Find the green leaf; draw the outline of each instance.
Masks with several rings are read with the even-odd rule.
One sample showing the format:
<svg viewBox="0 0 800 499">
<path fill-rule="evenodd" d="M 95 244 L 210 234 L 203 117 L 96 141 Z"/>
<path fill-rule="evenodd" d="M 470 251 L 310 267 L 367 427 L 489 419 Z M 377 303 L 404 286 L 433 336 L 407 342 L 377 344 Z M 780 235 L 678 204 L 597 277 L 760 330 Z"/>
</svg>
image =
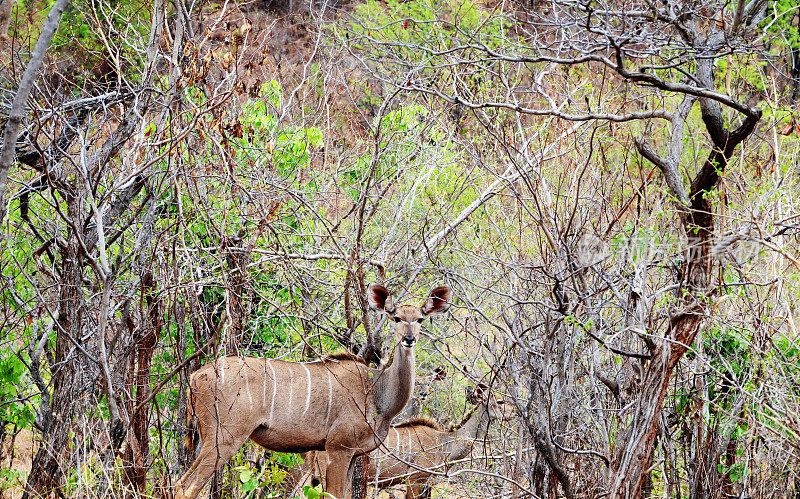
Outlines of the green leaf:
<svg viewBox="0 0 800 499">
<path fill-rule="evenodd" d="M 240 472 L 240 474 L 239 478 L 242 483 L 249 482 L 252 478 L 252 471 L 249 469 L 245 469 Z"/>
<path fill-rule="evenodd" d="M 306 499 L 318 499 L 321 497 L 321 493 L 322 489 L 321 484 L 316 487 L 306 486 L 303 487 L 303 494 Z"/>
</svg>

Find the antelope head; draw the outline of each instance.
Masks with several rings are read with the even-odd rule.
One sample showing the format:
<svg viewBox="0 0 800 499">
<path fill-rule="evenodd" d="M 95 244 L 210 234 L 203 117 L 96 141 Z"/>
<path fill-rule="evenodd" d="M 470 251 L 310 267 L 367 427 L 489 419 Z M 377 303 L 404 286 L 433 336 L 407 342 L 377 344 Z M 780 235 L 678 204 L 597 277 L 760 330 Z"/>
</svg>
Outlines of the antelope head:
<svg viewBox="0 0 800 499">
<path fill-rule="evenodd" d="M 507 401 L 502 398 L 496 398 L 489 395 L 489 387 L 483 383 L 479 383 L 474 389 L 467 388 L 467 401 L 471 404 L 483 407 L 489 420 L 500 420 L 506 422 L 512 420 L 515 413 L 515 408 L 513 403 Z"/>
<path fill-rule="evenodd" d="M 383 286 L 374 283 L 369 285 L 367 292 L 368 303 L 371 309 L 386 314 L 395 324 L 395 334 L 397 342 L 404 347 L 409 349 L 413 347 L 418 337 L 421 324 L 426 317 L 443 313 L 449 309 L 453 290 L 447 286 L 440 286 L 432 290 L 423 305 L 419 306 L 407 305 L 395 306 L 390 292 Z"/>
</svg>

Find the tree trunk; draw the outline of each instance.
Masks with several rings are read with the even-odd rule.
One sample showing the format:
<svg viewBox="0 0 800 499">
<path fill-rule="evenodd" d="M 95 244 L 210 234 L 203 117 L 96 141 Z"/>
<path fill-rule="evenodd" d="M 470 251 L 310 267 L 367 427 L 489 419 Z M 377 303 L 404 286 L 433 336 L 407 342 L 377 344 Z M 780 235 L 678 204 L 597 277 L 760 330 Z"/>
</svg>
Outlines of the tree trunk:
<svg viewBox="0 0 800 499">
<path fill-rule="evenodd" d="M 227 355 L 239 355 L 239 343 L 244 334 L 246 314 L 244 304 L 244 296 L 247 280 L 247 262 L 251 253 L 243 247 L 245 243 L 244 237 L 245 233 L 243 229 L 235 236 L 226 238 L 223 242 L 223 246 L 229 271 L 229 278 L 226 292 L 227 298 L 226 303 L 228 324 L 225 341 Z"/>
<path fill-rule="evenodd" d="M 150 384 L 152 355 L 160 337 L 161 321 L 159 304 L 156 298 L 155 282 L 151 271 L 146 271 L 142 279 L 142 289 L 144 296 L 145 306 L 142 315 L 143 325 L 137 343 L 136 400 L 136 407 L 145 402 L 151 395 Z M 133 434 L 138 444 L 137 454 L 134 458 L 131 476 L 131 482 L 138 493 L 142 493 L 146 490 L 149 455 L 149 417 L 150 413 L 147 407 L 142 407 L 135 416 L 132 422 Z"/>
<path fill-rule="evenodd" d="M 703 121 L 715 147 L 692 181 L 689 202 L 681 221 L 687 236 L 685 259 L 679 281 L 685 296 L 681 304 L 682 309 L 672 311 L 668 328 L 663 339 L 656 339 L 651 349 L 651 358 L 645 366 L 641 392 L 628 431 L 621 437 L 611 465 L 609 480 L 609 498 L 639 497 L 653 458 L 655 437 L 659 427 L 658 423 L 672 372 L 675 366 L 692 344 L 708 311 L 707 304 L 712 291 L 713 265 L 711 250 L 714 228 L 714 215 L 709 194 L 718 184 L 720 177 L 736 147 L 752 133 L 761 116 L 760 109 L 751 108 L 740 126 L 734 131 L 725 130 L 721 108 L 718 103 L 705 99 L 699 99 Z M 708 88 L 713 88 L 712 58 L 699 60 L 696 78 Z M 664 170 L 665 178 L 678 167 L 657 158 L 654 162 Z M 653 154 L 640 148 L 640 153 L 653 161 Z M 679 193 L 672 192 L 680 199 Z"/>
<path fill-rule="evenodd" d="M 13 15 L 13 8 L 15 4 L 16 0 L 0 0 L 0 40 L 4 39 L 7 37 Z"/>
<path fill-rule="evenodd" d="M 366 499 L 367 493 L 367 484 L 368 480 L 365 473 L 369 466 L 369 454 L 364 454 L 354 458 L 353 474 L 351 482 L 351 499 Z"/>
<path fill-rule="evenodd" d="M 48 495 L 53 492 L 62 497 L 61 482 L 63 472 L 69 469 L 68 460 L 64 454 L 77 401 L 81 377 L 77 374 L 82 355 L 77 346 L 81 339 L 84 306 L 83 302 L 82 273 L 83 257 L 78 236 L 71 228 L 66 245 L 62 250 L 62 271 L 60 275 L 59 310 L 56 333 L 56 345 L 52 377 L 53 381 L 52 401 L 48 412 L 42 415 L 43 431 L 42 442 L 34 458 L 31 470 L 26 483 L 23 499 Z M 67 215 L 73 222 L 73 227 L 82 227 L 84 219 L 82 211 L 83 197 L 79 188 L 72 187 L 61 190 L 66 195 Z"/>
<path fill-rule="evenodd" d="M 660 412 L 669 383 L 671 371 L 668 361 L 670 353 L 670 344 L 665 342 L 660 352 L 650 362 L 641 386 L 641 395 L 638 399 L 634 418 L 628 432 L 623 439 L 612 462 L 612 470 L 626 470 L 626 473 L 613 473 L 610 488 L 614 493 L 613 497 L 634 497 L 639 495 L 646 471 L 645 467 L 651 462 L 657 427 L 657 417 Z"/>
<path fill-rule="evenodd" d="M 177 333 L 176 348 L 176 357 L 179 364 L 183 364 L 185 360 L 185 355 L 187 342 L 186 333 L 186 305 L 176 295 L 173 300 L 174 307 L 175 321 Z M 188 410 L 187 403 L 189 368 L 187 366 L 180 370 L 179 379 L 177 418 L 181 431 L 180 435 L 186 434 L 187 429 L 185 425 Z M 189 467 L 195 456 L 190 455 L 183 439 L 178 439 L 176 443 L 178 459 L 177 466 L 173 471 L 182 474 Z"/>
</svg>

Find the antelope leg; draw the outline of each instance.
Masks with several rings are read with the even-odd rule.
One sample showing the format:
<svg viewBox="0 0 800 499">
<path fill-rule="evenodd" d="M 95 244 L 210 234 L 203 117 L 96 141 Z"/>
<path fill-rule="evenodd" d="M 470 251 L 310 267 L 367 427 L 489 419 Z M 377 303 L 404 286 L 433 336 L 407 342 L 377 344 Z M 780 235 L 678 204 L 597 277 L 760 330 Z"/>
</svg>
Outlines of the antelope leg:
<svg viewBox="0 0 800 499">
<path fill-rule="evenodd" d="M 346 499 L 346 485 L 352 472 L 352 467 L 354 452 L 349 450 L 338 450 L 332 451 L 328 450 L 327 453 L 328 464 L 327 462 L 326 474 L 324 482 L 324 488 L 326 492 L 338 499 Z"/>
<path fill-rule="evenodd" d="M 191 499 L 197 497 L 216 470 L 222 466 L 236 454 L 247 438 L 228 434 L 226 438 L 203 438 L 208 436 L 201 434 L 202 447 L 199 455 L 188 471 L 182 476 L 178 483 L 175 499 Z"/>
</svg>

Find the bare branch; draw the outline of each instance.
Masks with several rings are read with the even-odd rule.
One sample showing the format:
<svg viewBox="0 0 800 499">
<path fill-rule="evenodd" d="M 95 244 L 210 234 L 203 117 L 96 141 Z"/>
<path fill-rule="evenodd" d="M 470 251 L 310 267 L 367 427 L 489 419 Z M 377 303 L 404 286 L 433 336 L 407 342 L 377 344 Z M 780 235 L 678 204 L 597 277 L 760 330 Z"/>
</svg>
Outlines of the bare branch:
<svg viewBox="0 0 800 499">
<path fill-rule="evenodd" d="M 48 14 L 39 37 L 35 45 L 30 59 L 16 92 L 4 129 L 3 144 L 0 153 L 0 221 L 4 220 L 7 210 L 7 184 L 8 174 L 15 156 L 17 140 L 21 124 L 26 115 L 26 105 L 48 48 L 60 22 L 61 15 L 70 3 L 70 0 L 57 0 Z"/>
</svg>

